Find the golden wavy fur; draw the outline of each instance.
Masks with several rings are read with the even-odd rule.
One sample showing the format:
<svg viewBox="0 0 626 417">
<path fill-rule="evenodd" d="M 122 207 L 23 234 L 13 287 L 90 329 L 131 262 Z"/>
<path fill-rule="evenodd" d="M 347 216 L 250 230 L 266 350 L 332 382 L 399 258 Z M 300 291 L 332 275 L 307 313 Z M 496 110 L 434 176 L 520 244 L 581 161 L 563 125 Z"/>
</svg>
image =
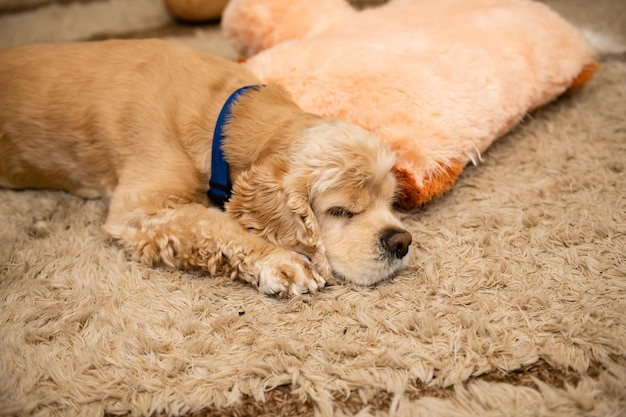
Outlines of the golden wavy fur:
<svg viewBox="0 0 626 417">
<path fill-rule="evenodd" d="M 247 93 L 234 104 L 223 148 L 233 182 L 233 195 L 224 212 L 210 204 L 206 196 L 210 168 L 211 140 L 218 113 L 229 95 L 241 86 L 260 83 L 256 77 L 240 65 L 163 41 L 145 40 L 27 46 L 0 50 L 0 186 L 15 188 L 49 188 L 65 190 L 87 198 L 105 197 L 110 200 L 105 229 L 126 248 L 133 258 L 148 264 L 162 264 L 175 268 L 201 268 L 212 274 L 227 274 L 257 285 L 262 293 L 287 295 L 316 291 L 335 277 L 367 286 L 392 275 L 405 264 L 411 237 L 391 211 L 397 184 L 391 170 L 395 158 L 376 136 L 355 126 L 303 112 L 280 86 L 270 85 Z"/>
</svg>

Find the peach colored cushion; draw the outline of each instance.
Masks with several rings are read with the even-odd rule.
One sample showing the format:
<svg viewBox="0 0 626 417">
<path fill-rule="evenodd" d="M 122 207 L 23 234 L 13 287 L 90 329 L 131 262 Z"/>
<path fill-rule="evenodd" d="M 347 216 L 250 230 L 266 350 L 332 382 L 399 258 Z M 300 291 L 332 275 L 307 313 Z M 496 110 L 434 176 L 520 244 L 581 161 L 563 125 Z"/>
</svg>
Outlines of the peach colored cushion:
<svg viewBox="0 0 626 417">
<path fill-rule="evenodd" d="M 358 124 L 375 132 L 397 153 L 396 173 L 402 185 L 401 204 L 405 206 L 419 205 L 450 188 L 466 164 L 480 159 L 480 154 L 496 139 L 512 128 L 530 111 L 558 97 L 571 86 L 575 89 L 588 80 L 595 70 L 594 51 L 579 31 L 543 4 L 524 0 L 395 0 L 377 8 L 357 11 L 341 0 L 231 0 L 224 14 L 223 27 L 242 52 L 257 53 L 245 62 L 263 81 L 283 84 L 305 110 Z"/>
</svg>

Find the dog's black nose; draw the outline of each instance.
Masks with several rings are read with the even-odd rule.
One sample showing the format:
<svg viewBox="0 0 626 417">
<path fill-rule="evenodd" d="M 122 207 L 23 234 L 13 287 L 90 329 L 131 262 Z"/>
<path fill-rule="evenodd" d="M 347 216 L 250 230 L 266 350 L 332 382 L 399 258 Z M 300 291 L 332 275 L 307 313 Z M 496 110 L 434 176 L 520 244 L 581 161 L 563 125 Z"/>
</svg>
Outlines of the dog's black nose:
<svg viewBox="0 0 626 417">
<path fill-rule="evenodd" d="M 404 230 L 395 229 L 391 229 L 384 232 L 381 237 L 381 242 L 383 247 L 389 254 L 394 256 L 398 259 L 401 259 L 408 254 L 409 247 L 412 241 L 412 237 L 410 233 Z"/>
</svg>

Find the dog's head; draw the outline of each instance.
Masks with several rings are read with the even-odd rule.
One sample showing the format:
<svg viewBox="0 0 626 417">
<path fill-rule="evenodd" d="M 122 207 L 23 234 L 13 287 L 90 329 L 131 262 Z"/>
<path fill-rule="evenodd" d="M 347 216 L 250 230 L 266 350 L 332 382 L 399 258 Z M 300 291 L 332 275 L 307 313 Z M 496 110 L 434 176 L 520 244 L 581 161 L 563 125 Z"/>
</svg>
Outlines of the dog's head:
<svg viewBox="0 0 626 417">
<path fill-rule="evenodd" d="M 379 138 L 363 129 L 346 123 L 320 119 L 318 123 L 307 129 L 288 152 L 277 152 L 264 158 L 238 177 L 233 186 L 233 195 L 225 207 L 243 226 L 277 244 L 302 253 L 309 257 L 322 274 L 328 277 L 333 274 L 341 279 L 361 285 L 371 285 L 393 275 L 405 265 L 411 237 L 393 213 L 392 206 L 397 185 L 391 169 L 395 160 L 394 156 Z"/>
</svg>

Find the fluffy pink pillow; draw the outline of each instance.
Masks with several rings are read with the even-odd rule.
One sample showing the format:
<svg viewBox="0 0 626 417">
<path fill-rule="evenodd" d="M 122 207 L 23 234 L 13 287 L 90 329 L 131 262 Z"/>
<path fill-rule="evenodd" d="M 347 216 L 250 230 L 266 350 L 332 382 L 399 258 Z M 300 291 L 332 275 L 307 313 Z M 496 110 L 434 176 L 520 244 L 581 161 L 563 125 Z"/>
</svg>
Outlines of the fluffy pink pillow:
<svg viewBox="0 0 626 417">
<path fill-rule="evenodd" d="M 399 203 L 407 207 L 419 205 L 450 188 L 466 164 L 480 159 L 480 154 L 497 138 L 509 130 L 530 111 L 585 83 L 595 73 L 594 51 L 580 32 L 542 3 L 523 0 L 394 0 L 379 7 L 356 12 L 345 0 L 231 0 L 224 13 L 222 23 L 225 31 L 242 53 L 252 55 L 245 64 L 263 80 L 283 84 L 304 110 L 358 124 L 378 134 L 398 155 L 395 171 L 403 189 Z"/>
</svg>

